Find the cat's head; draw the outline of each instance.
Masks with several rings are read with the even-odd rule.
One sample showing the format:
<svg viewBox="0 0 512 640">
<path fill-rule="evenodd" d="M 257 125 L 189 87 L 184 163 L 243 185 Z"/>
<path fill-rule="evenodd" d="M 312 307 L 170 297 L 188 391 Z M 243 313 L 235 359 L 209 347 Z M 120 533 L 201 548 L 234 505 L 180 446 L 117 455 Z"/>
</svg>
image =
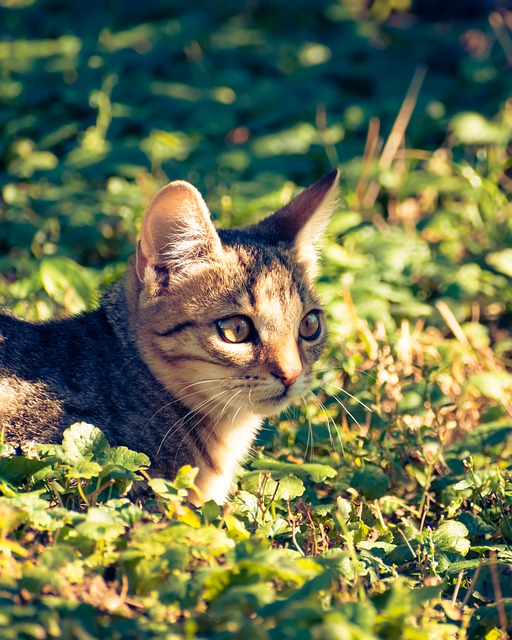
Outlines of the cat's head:
<svg viewBox="0 0 512 640">
<path fill-rule="evenodd" d="M 215 230 L 204 201 L 196 188 L 184 181 L 171 182 L 157 194 L 144 215 L 135 266 L 139 284 L 135 328 L 138 345 L 146 362 L 158 380 L 188 407 L 219 419 L 223 415 L 234 420 L 235 414 L 251 413 L 262 416 L 275 414 L 306 392 L 311 382 L 313 364 L 319 357 L 326 338 L 325 318 L 313 284 L 316 267 L 317 244 L 326 228 L 338 194 L 338 171 L 332 171 L 281 209 L 258 224 L 235 230 Z"/>
</svg>

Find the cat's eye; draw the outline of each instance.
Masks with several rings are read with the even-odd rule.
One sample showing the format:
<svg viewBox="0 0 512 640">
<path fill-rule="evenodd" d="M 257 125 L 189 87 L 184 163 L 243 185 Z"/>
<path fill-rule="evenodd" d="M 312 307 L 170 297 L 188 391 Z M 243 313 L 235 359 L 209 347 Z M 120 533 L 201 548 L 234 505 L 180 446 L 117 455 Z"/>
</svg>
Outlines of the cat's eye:
<svg viewBox="0 0 512 640">
<path fill-rule="evenodd" d="M 320 316 L 318 312 L 312 311 L 302 319 L 299 329 L 299 333 L 300 337 L 306 340 L 311 341 L 316 340 L 320 335 L 321 331 L 321 327 Z"/>
<path fill-rule="evenodd" d="M 227 342 L 232 343 L 240 343 L 249 341 L 253 333 L 253 326 L 251 322 L 248 318 L 241 316 L 233 316 L 216 322 L 216 326 L 221 338 Z"/>
</svg>

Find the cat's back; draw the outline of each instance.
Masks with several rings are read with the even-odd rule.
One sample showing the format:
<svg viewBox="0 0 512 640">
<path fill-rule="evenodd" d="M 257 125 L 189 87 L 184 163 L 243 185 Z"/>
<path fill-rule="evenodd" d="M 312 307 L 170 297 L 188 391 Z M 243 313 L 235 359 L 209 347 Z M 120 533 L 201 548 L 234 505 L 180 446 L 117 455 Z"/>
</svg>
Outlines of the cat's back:
<svg viewBox="0 0 512 640">
<path fill-rule="evenodd" d="M 0 308 L 0 378 L 10 373 L 36 378 L 47 374 L 51 376 L 67 376 L 73 369 L 82 368 L 89 354 L 97 361 L 97 357 L 104 349 L 99 348 L 98 339 L 100 335 L 103 348 L 107 345 L 110 332 L 108 322 L 102 320 L 99 313 L 86 314 L 66 319 L 43 322 L 32 322 L 21 319 L 8 310 Z"/>
<path fill-rule="evenodd" d="M 34 438 L 44 441 L 58 441 L 62 430 L 72 422 L 87 418 L 103 417 L 103 410 L 98 411 L 94 408 L 101 405 L 101 392 L 113 383 L 111 372 L 120 352 L 111 328 L 102 310 L 66 319 L 47 322 L 28 322 L 17 317 L 9 311 L 0 310 L 0 426 L 6 430 L 7 439 L 21 441 Z"/>
<path fill-rule="evenodd" d="M 41 325 L 24 321 L 5 309 L 0 309 L 0 424 L 7 442 L 21 442 L 34 438 L 40 434 L 48 441 L 56 440 L 57 428 L 62 411 L 57 395 L 52 390 L 52 384 L 44 380 L 48 364 L 47 354 L 36 355 L 44 341 Z"/>
<path fill-rule="evenodd" d="M 33 350 L 37 348 L 40 338 L 37 324 L 25 321 L 15 315 L 8 309 L 0 308 L 0 380 L 6 377 L 11 371 L 13 373 L 21 368 L 29 368 L 31 363 Z"/>
</svg>

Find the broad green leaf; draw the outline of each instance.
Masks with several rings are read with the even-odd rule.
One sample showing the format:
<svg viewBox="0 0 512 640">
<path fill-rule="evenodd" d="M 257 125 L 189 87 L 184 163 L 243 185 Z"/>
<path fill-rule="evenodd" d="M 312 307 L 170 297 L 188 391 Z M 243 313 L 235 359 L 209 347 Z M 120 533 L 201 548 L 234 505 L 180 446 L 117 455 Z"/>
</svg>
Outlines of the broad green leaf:
<svg viewBox="0 0 512 640">
<path fill-rule="evenodd" d="M 335 611 L 325 614 L 322 622 L 311 627 L 310 636 L 313 640 L 377 640 L 378 636 L 373 633 L 367 628 L 361 628 L 349 622 L 342 612 Z M 370 627 L 373 616 L 366 620 L 367 624 L 365 626 Z M 364 623 L 365 619 L 360 621 Z M 368 610 L 364 613 L 368 614 Z"/>
<path fill-rule="evenodd" d="M 111 464 L 120 466 L 130 471 L 136 471 L 140 469 L 150 467 L 150 461 L 148 456 L 143 453 L 133 451 L 124 446 L 111 448 L 105 456 L 104 460 L 105 464 L 111 463 Z"/>
<path fill-rule="evenodd" d="M 476 454 L 485 450 L 490 449 L 503 450 L 509 440 L 512 436 L 512 419 L 505 419 L 480 425 L 475 427 L 461 439 L 455 442 L 449 450 L 458 456 L 469 453 Z"/>
<path fill-rule="evenodd" d="M 220 611 L 224 612 L 232 609 L 246 611 L 252 611 L 274 601 L 276 597 L 275 589 L 270 585 L 263 583 L 258 584 L 238 585 L 233 585 L 226 589 L 210 602 L 213 612 Z"/>
<path fill-rule="evenodd" d="M 64 431 L 63 436 L 63 453 L 68 457 L 70 461 L 78 461 L 83 458 L 91 459 L 92 458 L 100 460 L 104 459 L 105 455 L 110 453 L 110 447 L 103 433 L 96 427 L 87 423 L 76 423 Z"/>
<path fill-rule="evenodd" d="M 117 520 L 117 518 L 113 516 L 112 512 L 99 508 L 90 508 L 84 521 L 76 526 L 76 531 L 79 535 L 96 542 L 105 541 L 114 541 L 125 532 L 125 525 Z"/>
<path fill-rule="evenodd" d="M 500 272 L 512 278 L 512 249 L 505 249 L 500 251 L 487 254 L 485 259 L 486 263 L 490 265 Z"/>
<path fill-rule="evenodd" d="M 0 476 L 10 482 L 19 483 L 27 476 L 31 476 L 42 469 L 51 465 L 55 460 L 51 458 L 47 458 L 40 460 L 33 458 L 27 458 L 23 456 L 15 456 L 8 458 L 0 458 Z"/>
<path fill-rule="evenodd" d="M 204 520 L 208 524 L 216 520 L 220 515 L 221 511 L 219 506 L 214 500 L 209 500 L 203 504 L 202 508 L 202 512 Z"/>
<path fill-rule="evenodd" d="M 323 482 L 328 478 L 332 478 L 336 476 L 336 471 L 330 466 L 326 464 L 314 463 L 293 464 L 272 460 L 268 458 L 253 460 L 251 467 L 259 470 L 263 473 L 270 471 L 275 479 L 283 475 L 291 473 L 301 478 L 310 477 L 315 482 Z"/>
<path fill-rule="evenodd" d="M 151 478 L 148 483 L 148 486 L 158 495 L 165 499 L 172 500 L 178 499 L 182 492 L 179 493 L 177 487 L 173 482 L 166 480 L 162 478 Z"/>
<path fill-rule="evenodd" d="M 27 516 L 27 512 L 10 504 L 5 500 L 0 502 L 0 530 L 4 536 L 18 528 L 19 525 L 26 521 Z"/>
<path fill-rule="evenodd" d="M 438 598 L 443 590 L 443 584 L 429 587 L 424 587 L 413 589 L 407 586 L 403 580 L 395 580 L 389 589 L 372 597 L 371 600 L 378 610 L 380 615 L 385 617 L 388 621 L 398 625 L 399 619 L 404 620 L 407 616 L 419 611 L 422 606 L 429 600 L 433 598 Z"/>
<path fill-rule="evenodd" d="M 493 603 L 478 607 L 472 617 L 470 625 L 470 633 L 481 633 L 483 628 L 490 629 L 485 638 L 488 639 L 496 638 L 496 640 L 500 639 L 500 633 L 498 630 L 502 624 L 503 614 L 508 622 L 512 617 L 512 598 L 502 598 L 500 605 Z"/>
<path fill-rule="evenodd" d="M 486 371 L 473 375 L 470 379 L 470 383 L 486 397 L 506 403 L 512 398 L 512 375 L 506 371 Z"/>
<path fill-rule="evenodd" d="M 298 497 L 304 493 L 305 487 L 302 481 L 297 477 L 293 475 L 285 475 L 278 473 L 278 478 L 274 479 L 271 475 L 275 472 L 268 472 L 266 473 L 253 471 L 243 476 L 241 480 L 241 487 L 246 491 L 257 494 L 262 494 L 266 498 L 273 498 L 276 500 L 289 500 Z"/>
<path fill-rule="evenodd" d="M 250 537 L 250 533 L 245 527 L 242 521 L 241 521 L 235 516 L 230 514 L 226 514 L 223 518 L 228 534 L 233 540 L 238 541 L 245 540 Z"/>
<path fill-rule="evenodd" d="M 97 477 L 102 473 L 102 466 L 98 463 L 94 461 L 85 459 L 79 459 L 75 461 L 69 469 L 66 474 L 69 478 L 80 479 L 78 478 L 89 479 Z"/>
<path fill-rule="evenodd" d="M 372 500 L 383 497 L 387 492 L 390 486 L 390 481 L 388 477 L 381 468 L 374 465 L 367 465 L 356 471 L 352 478 L 351 485 L 360 492 L 367 498 Z"/>
<path fill-rule="evenodd" d="M 449 520 L 441 524 L 433 534 L 433 538 L 439 550 L 444 551 L 455 551 L 465 556 L 468 552 L 470 548 L 470 540 L 468 540 L 468 530 L 463 523 L 453 520 Z"/>
<path fill-rule="evenodd" d="M 199 470 L 197 467 L 193 467 L 189 465 L 185 465 L 179 469 L 174 481 L 175 484 L 178 489 L 189 489 L 195 486 L 194 484 Z"/>
<path fill-rule="evenodd" d="M 77 313 L 89 307 L 93 299 L 93 295 L 90 284 L 90 279 L 85 274 L 84 268 L 69 258 L 63 257 L 50 257 L 42 259 L 40 267 L 40 278 L 47 293 L 59 304 L 72 313 Z"/>
</svg>

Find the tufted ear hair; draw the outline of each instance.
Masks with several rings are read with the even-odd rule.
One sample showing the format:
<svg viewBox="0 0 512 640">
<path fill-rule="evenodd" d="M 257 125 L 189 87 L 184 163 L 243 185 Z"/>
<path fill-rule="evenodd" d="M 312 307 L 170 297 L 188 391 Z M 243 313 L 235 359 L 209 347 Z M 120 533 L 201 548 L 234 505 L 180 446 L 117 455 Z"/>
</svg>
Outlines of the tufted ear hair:
<svg viewBox="0 0 512 640">
<path fill-rule="evenodd" d="M 136 269 L 138 277 L 142 282 L 146 279 L 148 269 L 154 272 L 178 273 L 190 264 L 196 263 L 212 254 L 222 251 L 221 242 L 211 220 L 209 211 L 199 191 L 192 184 L 179 180 L 170 183 L 159 191 L 150 204 L 143 217 L 141 235 L 137 249 Z"/>
<path fill-rule="evenodd" d="M 335 169 L 295 197 L 291 202 L 258 224 L 253 229 L 271 243 L 284 242 L 295 248 L 298 258 L 307 261 L 316 261 L 316 250 L 317 244 L 325 232 L 332 214 L 336 207 L 339 196 L 339 181 L 340 171 Z"/>
</svg>

